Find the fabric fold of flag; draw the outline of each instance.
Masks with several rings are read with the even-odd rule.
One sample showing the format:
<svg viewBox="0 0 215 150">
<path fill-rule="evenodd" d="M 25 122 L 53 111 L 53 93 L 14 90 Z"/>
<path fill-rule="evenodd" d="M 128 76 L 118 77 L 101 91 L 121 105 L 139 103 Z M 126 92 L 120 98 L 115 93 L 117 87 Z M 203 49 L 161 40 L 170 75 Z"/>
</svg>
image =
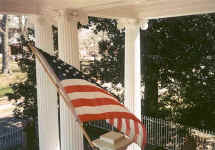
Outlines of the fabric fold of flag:
<svg viewBox="0 0 215 150">
<path fill-rule="evenodd" d="M 109 92 L 96 83 L 95 81 L 72 66 L 66 63 L 54 56 L 52 56 L 37 48 L 38 55 L 42 56 L 42 61 L 45 61 L 48 66 L 46 68 L 51 68 L 56 77 L 58 78 L 63 88 L 63 91 L 68 95 L 69 99 L 69 104 L 72 105 L 77 116 L 81 122 L 85 122 L 95 120 L 104 120 L 115 127 L 121 132 L 134 139 L 134 142 L 138 144 L 142 149 L 146 142 L 146 131 L 144 126 L 141 122 L 136 116 L 129 112 L 127 108 L 122 104 Z"/>
</svg>

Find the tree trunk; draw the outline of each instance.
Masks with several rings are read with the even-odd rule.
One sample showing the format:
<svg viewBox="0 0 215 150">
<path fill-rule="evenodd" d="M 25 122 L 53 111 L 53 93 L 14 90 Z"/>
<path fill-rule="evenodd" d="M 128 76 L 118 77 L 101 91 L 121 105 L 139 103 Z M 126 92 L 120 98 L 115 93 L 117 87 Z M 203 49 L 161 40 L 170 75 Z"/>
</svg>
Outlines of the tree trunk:
<svg viewBox="0 0 215 150">
<path fill-rule="evenodd" d="M 27 40 L 27 36 L 26 25 L 26 18 L 24 23 L 23 23 L 22 19 L 23 21 L 23 16 L 19 16 L 19 30 L 20 38 L 22 42 L 20 44 L 20 49 L 18 54 L 20 55 L 21 52 L 21 56 L 22 58 L 24 53 L 23 48 L 23 43 L 22 45 L 23 41 L 23 40 Z"/>
<path fill-rule="evenodd" d="M 10 73 L 9 66 L 9 52 L 10 48 L 9 50 L 8 39 L 8 26 L 7 15 L 6 17 L 5 32 L 3 34 L 3 42 L 2 57 L 2 73 L 6 74 Z"/>
<path fill-rule="evenodd" d="M 0 32 L 0 53 L 2 53 L 3 49 L 3 34 L 4 33 Z"/>
</svg>

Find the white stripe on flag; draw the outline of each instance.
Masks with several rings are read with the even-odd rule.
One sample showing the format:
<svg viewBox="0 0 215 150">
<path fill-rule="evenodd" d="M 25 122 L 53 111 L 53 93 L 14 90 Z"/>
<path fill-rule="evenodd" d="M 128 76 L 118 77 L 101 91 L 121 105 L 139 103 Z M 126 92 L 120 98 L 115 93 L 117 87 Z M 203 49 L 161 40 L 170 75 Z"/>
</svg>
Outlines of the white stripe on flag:
<svg viewBox="0 0 215 150">
<path fill-rule="evenodd" d="M 142 145 L 143 141 L 143 130 L 141 124 L 138 123 L 139 133 L 139 135 L 137 137 L 137 143 L 141 145 Z"/>
<path fill-rule="evenodd" d="M 92 114 L 98 114 L 110 112 L 124 112 L 128 113 L 128 111 L 122 107 L 118 105 L 105 105 L 101 106 L 86 106 L 76 107 L 75 110 L 77 114 L 77 115 Z"/>
<path fill-rule="evenodd" d="M 126 121 L 123 117 L 122 120 L 122 126 L 121 130 L 124 134 L 126 131 Z"/>
<path fill-rule="evenodd" d="M 94 86 L 100 88 L 99 86 L 96 86 L 96 84 L 94 84 L 82 79 L 64 79 L 66 80 L 62 80 L 61 82 L 63 85 L 64 86 L 68 86 L 83 85 L 89 85 Z"/>
<path fill-rule="evenodd" d="M 70 100 L 72 100 L 84 98 L 90 99 L 101 98 L 107 98 L 112 99 L 116 101 L 118 101 L 113 97 L 111 96 L 101 92 L 75 92 L 71 93 L 68 93 L 68 95 L 70 98 Z"/>
<path fill-rule="evenodd" d="M 118 120 L 117 118 L 114 118 L 114 124 L 113 124 L 115 128 L 117 128 Z"/>
<path fill-rule="evenodd" d="M 130 119 L 130 130 L 131 128 L 130 133 L 130 137 L 132 137 L 133 138 L 135 134 L 135 130 L 134 121 Z"/>
</svg>

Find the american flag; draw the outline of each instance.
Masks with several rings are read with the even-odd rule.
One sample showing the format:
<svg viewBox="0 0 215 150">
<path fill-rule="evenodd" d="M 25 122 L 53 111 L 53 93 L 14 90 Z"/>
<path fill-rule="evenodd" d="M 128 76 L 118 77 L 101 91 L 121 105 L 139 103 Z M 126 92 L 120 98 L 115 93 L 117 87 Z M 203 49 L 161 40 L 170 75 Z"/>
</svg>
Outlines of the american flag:
<svg viewBox="0 0 215 150">
<path fill-rule="evenodd" d="M 118 101 L 116 97 L 115 97 L 109 92 L 96 83 L 94 80 L 85 75 L 77 69 L 70 65 L 64 62 L 55 56 L 52 56 L 45 52 L 41 50 L 37 49 L 36 52 L 41 59 L 42 63 L 46 64 L 46 68 L 52 68 L 53 72 L 58 79 L 64 92 L 69 98 L 69 104 L 72 105 L 77 116 L 81 122 L 84 122 L 96 120 L 104 120 L 115 127 L 121 132 L 122 132 L 134 140 L 134 142 L 138 144 L 143 149 L 146 142 L 146 131 L 144 126 L 139 119 L 135 117 L 132 113 L 130 113 L 126 107 Z"/>
</svg>

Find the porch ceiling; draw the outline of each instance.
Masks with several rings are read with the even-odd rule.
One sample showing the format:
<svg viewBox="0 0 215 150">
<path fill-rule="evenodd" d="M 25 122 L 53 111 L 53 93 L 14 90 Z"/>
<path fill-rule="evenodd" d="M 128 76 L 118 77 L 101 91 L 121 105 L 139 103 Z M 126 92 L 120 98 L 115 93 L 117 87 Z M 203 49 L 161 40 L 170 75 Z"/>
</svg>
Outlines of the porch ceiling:
<svg viewBox="0 0 215 150">
<path fill-rule="evenodd" d="M 82 10 L 86 12 L 90 16 L 94 16 L 110 18 L 144 18 L 148 19 L 157 18 L 170 17 L 188 15 L 204 13 L 208 13 L 215 12 L 215 0 L 0 0 L 0 13 L 37 14 L 45 13 L 46 11 L 50 11 L 54 12 L 58 10 L 65 9 Z"/>
</svg>

